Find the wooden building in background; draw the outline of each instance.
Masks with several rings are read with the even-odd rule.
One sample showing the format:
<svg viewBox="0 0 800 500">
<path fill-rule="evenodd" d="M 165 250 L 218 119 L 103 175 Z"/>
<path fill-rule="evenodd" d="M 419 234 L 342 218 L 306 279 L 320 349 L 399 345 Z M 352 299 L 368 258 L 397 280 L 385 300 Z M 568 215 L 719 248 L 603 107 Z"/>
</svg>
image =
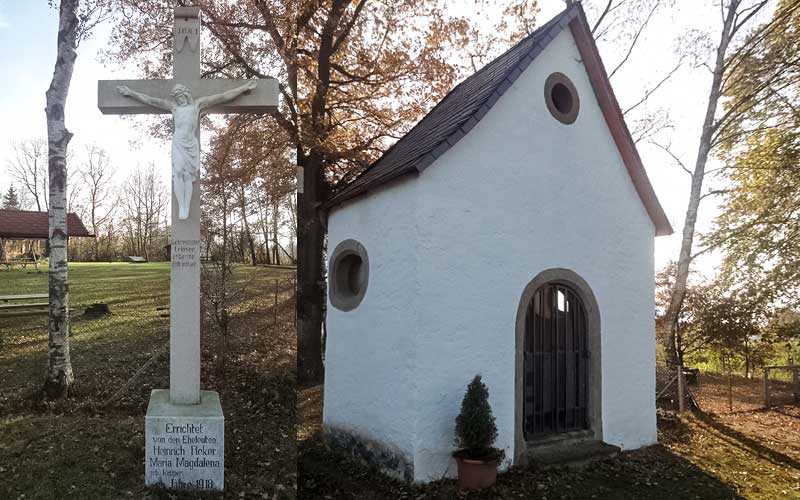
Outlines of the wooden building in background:
<svg viewBox="0 0 800 500">
<path fill-rule="evenodd" d="M 49 232 L 48 213 L 44 212 L 0 209 L 0 262 L 26 256 L 36 260 L 47 253 L 46 248 Z M 87 229 L 76 213 L 69 213 L 67 217 L 68 238 L 79 237 L 95 237 Z"/>
</svg>

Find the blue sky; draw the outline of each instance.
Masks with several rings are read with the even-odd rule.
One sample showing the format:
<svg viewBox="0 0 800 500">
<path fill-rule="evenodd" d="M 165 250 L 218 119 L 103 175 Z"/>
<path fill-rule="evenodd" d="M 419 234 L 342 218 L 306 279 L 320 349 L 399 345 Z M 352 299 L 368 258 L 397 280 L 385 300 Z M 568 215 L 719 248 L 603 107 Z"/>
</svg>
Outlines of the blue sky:
<svg viewBox="0 0 800 500">
<path fill-rule="evenodd" d="M 0 97 L 0 105 L 4 118 L 0 123 L 0 192 L 5 192 L 10 182 L 6 165 L 11 153 L 9 142 L 46 136 L 45 108 L 45 93 L 51 80 L 56 55 L 57 11 L 49 7 L 46 0 L 0 0 L 0 67 L 5 68 Z M 117 168 L 120 180 L 139 164 L 146 165 L 152 160 L 169 172 L 168 150 L 164 144 L 147 139 L 134 129 L 132 122 L 116 116 L 103 116 L 97 108 L 97 79 L 136 78 L 135 74 L 113 67 L 104 67 L 98 60 L 98 53 L 108 38 L 108 26 L 101 26 L 89 40 L 83 41 L 79 48 L 66 108 L 66 126 L 74 135 L 70 148 L 73 154 L 80 157 L 87 145 L 95 143 L 108 150 Z"/>
<path fill-rule="evenodd" d="M 46 65 L 52 66 L 55 56 L 55 37 L 44 36 L 55 31 L 57 27 L 57 18 L 45 2 L 0 0 L 0 65 L 6 68 L 0 98 L 1 108 L 16 115 L 16 109 L 43 109 L 41 102 L 47 87 L 42 88 L 42 68 Z M 20 124 L 9 123 L 7 118 L 2 125 L 3 129 L 10 127 L 17 128 Z M 36 29 L 41 35 L 37 37 L 31 36 L 34 18 Z M 39 134 L 45 131 L 44 120 L 41 120 Z"/>
</svg>

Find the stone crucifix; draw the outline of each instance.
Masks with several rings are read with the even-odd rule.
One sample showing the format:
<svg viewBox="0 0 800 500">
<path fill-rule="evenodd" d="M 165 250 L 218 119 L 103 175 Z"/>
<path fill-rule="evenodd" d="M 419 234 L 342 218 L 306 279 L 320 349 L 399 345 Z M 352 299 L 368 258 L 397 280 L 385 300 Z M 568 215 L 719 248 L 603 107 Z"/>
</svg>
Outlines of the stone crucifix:
<svg viewBox="0 0 800 500">
<path fill-rule="evenodd" d="M 182 84 L 176 84 L 171 92 L 174 102 L 136 92 L 123 84 L 116 89 L 121 95 L 132 98 L 143 104 L 171 112 L 173 118 L 172 159 L 172 185 L 178 207 L 178 219 L 183 220 L 188 218 L 194 183 L 198 180 L 200 172 L 200 156 L 198 136 L 199 115 L 211 106 L 231 101 L 243 94 L 258 88 L 256 82 L 252 81 L 242 86 L 223 93 L 199 98 L 195 103 L 188 88 Z"/>
<path fill-rule="evenodd" d="M 200 79 L 200 38 L 201 32 L 200 11 L 199 7 L 176 7 L 175 12 L 173 59 L 173 80 L 103 80 L 98 83 L 98 105 L 103 114 L 172 113 L 174 124 L 172 147 L 172 184 L 173 192 L 171 238 L 170 383 L 169 403 L 187 405 L 200 404 L 200 192 L 198 180 L 200 171 L 199 118 L 204 113 L 271 113 L 278 109 L 278 85 L 276 79 L 238 80 L 216 79 Z"/>
</svg>

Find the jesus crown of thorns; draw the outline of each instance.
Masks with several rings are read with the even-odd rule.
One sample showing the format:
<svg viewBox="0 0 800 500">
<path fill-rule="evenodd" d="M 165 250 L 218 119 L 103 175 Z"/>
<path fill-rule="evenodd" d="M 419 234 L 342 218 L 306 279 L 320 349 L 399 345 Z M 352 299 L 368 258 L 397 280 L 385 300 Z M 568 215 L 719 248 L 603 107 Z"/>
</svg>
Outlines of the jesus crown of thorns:
<svg viewBox="0 0 800 500">
<path fill-rule="evenodd" d="M 170 93 L 172 97 L 177 99 L 181 95 L 185 96 L 191 100 L 191 95 L 188 88 L 184 85 L 180 84 L 176 84 Z"/>
</svg>

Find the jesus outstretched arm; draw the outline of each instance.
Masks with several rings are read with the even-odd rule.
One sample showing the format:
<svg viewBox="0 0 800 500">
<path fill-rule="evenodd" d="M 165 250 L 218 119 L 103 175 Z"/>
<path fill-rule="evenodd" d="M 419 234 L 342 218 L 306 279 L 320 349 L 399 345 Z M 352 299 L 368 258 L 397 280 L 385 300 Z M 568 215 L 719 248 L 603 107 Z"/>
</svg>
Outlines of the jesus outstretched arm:
<svg viewBox="0 0 800 500">
<path fill-rule="evenodd" d="M 207 108 L 233 100 L 243 94 L 254 90 L 257 86 L 256 82 L 251 81 L 240 87 L 218 94 L 200 98 L 197 101 L 197 106 L 201 111 Z"/>
<path fill-rule="evenodd" d="M 118 93 L 124 96 L 133 98 L 144 104 L 148 105 L 168 111 L 172 111 L 174 106 L 168 101 L 164 99 L 157 98 L 137 92 L 124 85 L 117 88 Z"/>
</svg>

